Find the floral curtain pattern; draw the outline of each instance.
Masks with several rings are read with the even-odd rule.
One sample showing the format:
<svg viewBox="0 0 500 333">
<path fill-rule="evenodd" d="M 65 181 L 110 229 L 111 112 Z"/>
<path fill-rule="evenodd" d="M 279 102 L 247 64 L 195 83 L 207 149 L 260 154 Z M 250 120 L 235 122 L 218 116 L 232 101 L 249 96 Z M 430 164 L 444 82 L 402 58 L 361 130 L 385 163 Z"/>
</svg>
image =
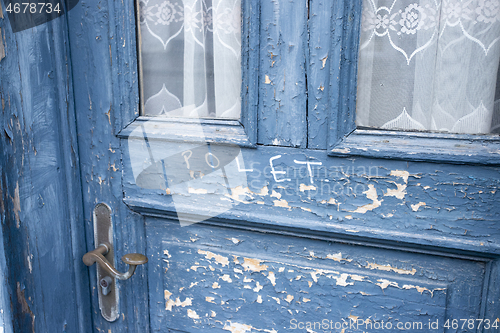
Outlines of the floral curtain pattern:
<svg viewBox="0 0 500 333">
<path fill-rule="evenodd" d="M 387 129 L 439 131 L 457 133 L 489 133 L 500 132 L 500 0 L 363 0 L 363 7 L 358 72 L 357 125 Z"/>
<path fill-rule="evenodd" d="M 140 44 L 142 75 L 142 86 L 144 105 L 143 114 L 148 116 L 225 118 L 232 119 L 239 119 L 241 106 L 240 96 L 241 76 L 241 0 L 139 0 Z"/>
</svg>

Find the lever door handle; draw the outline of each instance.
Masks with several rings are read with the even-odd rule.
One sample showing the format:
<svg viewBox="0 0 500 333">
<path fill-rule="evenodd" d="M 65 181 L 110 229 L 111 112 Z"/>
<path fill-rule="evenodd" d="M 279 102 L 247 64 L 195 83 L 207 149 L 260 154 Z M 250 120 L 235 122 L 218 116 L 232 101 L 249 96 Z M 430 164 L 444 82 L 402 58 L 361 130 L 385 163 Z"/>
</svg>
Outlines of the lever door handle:
<svg viewBox="0 0 500 333">
<path fill-rule="evenodd" d="M 101 268 L 117 279 L 122 280 L 126 280 L 130 278 L 134 273 L 137 266 L 148 262 L 147 257 L 141 254 L 137 253 L 133 253 L 125 254 L 122 258 L 123 262 L 129 265 L 128 271 L 124 273 L 119 272 L 104 256 L 105 255 L 112 250 L 112 245 L 106 242 L 102 242 L 96 249 L 86 253 L 83 257 L 83 261 L 87 266 L 91 266 L 95 263 L 99 264 Z"/>
<path fill-rule="evenodd" d="M 117 320 L 120 316 L 119 304 L 119 294 L 120 290 L 117 285 L 117 280 L 125 280 L 131 277 L 135 272 L 137 265 L 145 264 L 148 260 L 147 257 L 141 254 L 133 253 L 127 254 L 122 257 L 122 261 L 129 265 L 127 272 L 122 273 L 115 268 L 116 263 L 114 254 L 112 212 L 110 207 L 104 203 L 99 203 L 95 206 L 93 214 L 94 234 L 94 243 L 97 248 L 85 254 L 82 259 L 85 265 L 91 266 L 96 262 L 96 286 L 99 305 L 99 308 L 104 319 L 110 322 Z"/>
</svg>

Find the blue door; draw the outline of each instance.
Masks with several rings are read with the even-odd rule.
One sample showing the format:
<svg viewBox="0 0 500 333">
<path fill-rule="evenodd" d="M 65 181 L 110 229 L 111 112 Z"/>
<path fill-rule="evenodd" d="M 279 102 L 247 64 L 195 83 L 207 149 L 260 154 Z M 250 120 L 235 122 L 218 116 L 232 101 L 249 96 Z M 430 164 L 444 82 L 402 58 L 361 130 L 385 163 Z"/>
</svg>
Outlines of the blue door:
<svg viewBox="0 0 500 333">
<path fill-rule="evenodd" d="M 64 135 L 56 160 L 64 170 L 65 178 L 46 173 L 40 164 L 35 180 L 58 178 L 69 191 L 55 190 L 47 194 L 62 216 L 72 216 L 67 224 L 56 222 L 48 235 L 71 238 L 71 244 L 46 238 L 36 252 L 46 255 L 49 244 L 68 254 L 66 271 L 73 298 L 67 300 L 74 314 L 71 323 L 64 315 L 37 320 L 43 311 L 54 312 L 55 302 L 45 306 L 33 295 L 33 301 L 23 295 L 38 288 L 15 283 L 19 276 L 30 282 L 33 266 L 45 292 L 68 293 L 49 280 L 49 271 L 22 251 L 25 267 L 8 273 L 10 293 L 16 293 L 17 307 L 13 308 L 14 327 L 23 332 L 29 327 L 51 328 L 76 332 L 421 332 L 487 332 L 500 330 L 499 245 L 499 141 L 497 135 L 448 134 L 444 132 L 388 130 L 372 122 L 356 124 L 358 55 L 367 34 L 361 18 L 374 14 L 407 15 L 381 3 L 373 8 L 360 1 L 183 1 L 80 1 L 68 14 L 26 35 L 9 34 L 5 58 L 0 63 L 22 63 L 11 71 L 23 73 L 28 63 L 32 81 L 37 69 L 28 50 L 38 50 L 40 41 L 59 32 L 53 64 L 66 64 L 67 72 L 46 72 L 60 104 L 45 106 L 56 114 L 61 130 L 51 136 L 33 135 L 32 143 L 47 146 Z M 102 309 L 105 296 L 94 267 L 83 267 L 80 256 L 96 248 L 97 207 L 109 208 L 115 267 L 122 272 L 128 267 L 118 259 L 126 253 L 144 253 L 148 259 L 130 279 L 113 282 L 118 301 L 109 313 Z M 3 228 L 4 247 L 13 243 L 8 234 L 25 240 L 39 225 L 16 206 L 16 194 L 26 197 L 28 186 L 16 190 L 17 171 L 3 161 L 7 177 L 2 177 L 3 202 L 2 217 L 13 226 Z M 11 99 L 4 97 L 2 150 L 17 156 L 10 141 L 32 136 L 16 130 L 17 109 L 11 105 L 14 95 L 26 114 L 43 114 L 26 94 L 21 98 L 14 88 L 3 88 Z M 389 40 L 390 28 L 373 36 L 383 39 L 409 62 L 411 53 Z M 47 85 L 29 85 L 30 96 L 45 96 Z M 48 201 L 24 201 L 36 212 Z M 31 221 L 25 229 L 15 227 L 20 215 Z M 219 71 L 233 62 L 239 64 L 238 70 Z M 18 257 L 6 250 L 7 266 Z M 39 218 L 47 223 L 56 219 L 50 214 Z M 10 60 L 9 52 L 19 52 L 18 59 Z M 52 54 L 48 49 L 40 53 L 49 60 Z M 26 156 L 36 159 L 38 147 Z M 23 170 L 20 156 L 15 165 Z M 22 75 L 16 82 L 23 88 Z"/>
</svg>

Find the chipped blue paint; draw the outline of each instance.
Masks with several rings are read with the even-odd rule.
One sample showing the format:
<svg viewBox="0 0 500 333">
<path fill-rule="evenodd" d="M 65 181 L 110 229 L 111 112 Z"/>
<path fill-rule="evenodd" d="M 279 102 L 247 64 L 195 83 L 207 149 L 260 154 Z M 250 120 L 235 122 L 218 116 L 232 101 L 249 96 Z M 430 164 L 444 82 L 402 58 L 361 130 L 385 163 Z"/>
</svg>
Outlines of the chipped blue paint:
<svg viewBox="0 0 500 333">
<path fill-rule="evenodd" d="M 305 7 L 282 1 L 259 3 L 245 2 L 243 48 L 251 53 L 244 56 L 243 109 L 247 111 L 242 120 L 248 140 L 240 133 L 232 140 L 208 127 L 209 141 L 240 144 L 244 171 L 249 186 L 232 188 L 226 193 L 217 192 L 226 185 L 222 178 L 214 184 L 213 194 L 203 188 L 192 188 L 182 195 L 190 205 L 176 205 L 161 173 L 156 176 L 163 181 L 156 190 L 137 187 L 131 163 L 148 160 L 148 150 L 129 152 L 128 135 L 149 119 L 141 119 L 120 132 L 120 142 L 105 131 L 107 124 L 90 123 L 86 120 L 94 111 L 82 110 L 83 129 L 92 128 L 109 137 L 95 147 L 85 145 L 100 152 L 99 158 L 88 158 L 87 175 L 89 183 L 96 182 L 91 173 L 91 164 L 110 179 L 106 166 L 115 162 L 104 149 L 107 142 L 113 150 L 120 148 L 122 193 L 117 189 L 118 181 L 110 182 L 116 199 L 121 194 L 128 207 L 147 218 L 130 223 L 138 227 L 144 226 L 145 240 L 134 236 L 137 248 L 143 247 L 149 256 L 148 277 L 151 330 L 163 332 L 174 330 L 193 332 L 211 330 L 286 329 L 290 311 L 301 311 L 302 319 L 331 313 L 318 313 L 316 309 L 336 309 L 335 318 L 348 320 L 349 315 L 364 317 L 379 315 L 383 318 L 400 314 L 398 320 L 421 318 L 428 320 L 467 317 L 491 318 L 499 311 L 498 266 L 499 248 L 498 207 L 499 168 L 494 166 L 438 164 L 426 161 L 410 162 L 404 159 L 369 159 L 344 153 L 344 158 L 334 156 L 333 150 L 354 128 L 357 45 L 361 2 L 313 2 L 308 21 Z M 283 260 L 284 273 L 278 288 L 267 273 L 247 272 L 252 285 L 245 284 L 245 265 L 233 261 L 233 255 L 267 266 Z M 318 269 L 337 271 L 318 278 L 318 284 L 295 284 L 288 270 L 296 270 L 311 277 Z M 212 217 L 183 229 L 174 223 L 177 212 Z M 134 101 L 116 110 L 114 124 L 122 123 L 120 130 L 133 119 Z M 288 40 L 305 44 L 304 30 L 290 27 L 309 24 L 308 53 L 286 48 Z M 174 141 L 202 143 L 207 138 L 181 132 L 186 126 L 180 121 Z M 161 126 L 150 140 L 169 149 L 172 131 L 161 132 Z M 234 203 L 231 209 L 214 217 L 214 207 L 205 204 L 219 199 Z M 283 291 L 311 295 L 311 301 L 296 304 L 297 295 L 289 302 Z M 318 119 L 305 118 L 306 100 L 310 114 L 318 104 Z M 295 85 L 286 86 L 284 71 L 296 76 Z M 91 185 L 88 200 L 107 187 Z M 324 81 L 324 89 L 313 93 L 308 91 Z M 331 296 L 348 304 L 338 309 Z M 339 253 L 346 254 L 351 261 L 336 261 Z M 289 21 L 282 16 L 289 11 L 298 19 Z M 310 148 L 328 148 L 317 150 L 279 147 L 285 146 L 306 148 L 307 140 Z M 90 84 L 91 96 L 102 98 Z M 331 15 L 320 11 L 331 6 Z M 310 174 L 305 161 L 313 162 Z M 257 16 L 245 16 L 255 8 Z M 259 145 L 251 147 L 256 134 Z M 263 294 L 260 302 L 254 288 Z M 257 77 L 257 48 L 260 64 Z M 304 247 L 316 254 L 301 252 Z M 278 314 L 273 321 L 269 313 Z M 79 99 L 86 101 L 86 92 Z M 119 237 L 129 240 L 123 232 Z M 294 57 L 295 62 L 284 61 Z"/>
<path fill-rule="evenodd" d="M 127 124 L 138 115 L 138 96 L 134 1 L 81 1 L 68 13 L 69 35 L 71 50 L 76 118 L 79 135 L 78 145 L 79 149 L 83 199 L 83 213 L 88 251 L 95 248 L 93 233 L 92 212 L 97 203 L 104 202 L 111 208 L 114 233 L 114 248 L 118 270 L 125 271 L 124 265 L 118 258 L 127 253 L 145 253 L 146 241 L 142 224 L 142 217 L 130 211 L 122 202 L 121 179 L 121 140 L 114 136 Z M 107 322 L 99 313 L 96 289 L 95 266 L 88 268 L 90 279 L 93 328 L 95 332 L 149 332 L 148 296 L 147 283 L 147 266 L 139 267 L 131 279 L 119 283 L 120 300 L 119 309 L 120 318 L 112 323 Z"/>
<path fill-rule="evenodd" d="M 359 31 L 361 24 L 361 0 L 355 0 L 353 1 L 336 1 L 333 11 L 332 36 L 331 50 L 332 58 L 332 64 L 330 68 L 332 75 L 331 79 L 332 85 L 330 92 L 329 127 L 327 148 L 331 149 L 341 141 L 346 136 L 355 129 L 355 116 L 357 81 L 357 65 L 359 41 Z"/>
<path fill-rule="evenodd" d="M 5 333 L 13 333 L 11 311 L 9 299 L 9 291 L 7 283 L 4 282 L 8 280 L 7 272 L 8 272 L 5 255 L 4 244 L 3 230 L 1 227 L 0 230 L 0 281 L 2 281 L 0 288 L 0 332 Z M 4 217 L 5 219 L 2 187 L 2 178 L 0 178 L 0 223 L 4 226 Z M 0 113 L 0 123 L 2 123 L 3 113 Z M 2 164 L 0 164 L 0 174 L 3 174 Z M 0 151 L 2 151 L 2 141 L 0 141 Z"/>
<path fill-rule="evenodd" d="M 3 320 L 17 332 L 90 332 L 90 307 L 87 271 L 80 258 L 85 253 L 80 180 L 76 133 L 69 58 L 68 41 L 65 18 L 60 17 L 46 24 L 14 34 L 10 28 L 7 16 L 0 21 L 5 57 L 0 62 L 1 83 L 0 91 L 1 105 L 0 162 L 2 171 L 0 185 L 2 241 L 5 252 L 5 269 L 2 274 L 9 300 L 10 315 L 6 311 Z"/>
<path fill-rule="evenodd" d="M 440 322 L 441 331 L 446 318 L 478 318 L 484 315 L 481 303 L 484 276 L 490 261 L 478 258 L 470 260 L 342 244 L 327 239 L 321 240 L 288 235 L 265 234 L 197 224 L 186 229 L 159 219 L 150 218 L 146 220 L 149 239 L 153 240 L 149 258 L 160 263 L 149 273 L 150 286 L 159 292 L 152 294 L 152 326 L 155 331 L 168 332 L 167 328 L 190 332 L 218 331 L 232 327 L 247 328 L 238 332 L 262 331 L 293 332 L 294 323 L 311 321 L 348 322 L 353 319 L 389 322 L 396 326 L 398 322 Z M 340 332 L 340 330 L 322 328 L 319 332 Z M 360 329 L 356 330 L 350 332 L 375 331 Z M 162 231 L 168 226 L 168 235 Z"/>
<path fill-rule="evenodd" d="M 328 137 L 328 112 L 330 104 L 329 98 L 330 86 L 333 85 L 332 90 L 336 89 L 337 78 L 332 76 L 336 73 L 330 73 L 331 58 L 330 47 L 332 39 L 332 33 L 331 29 L 334 1 L 330 0 L 320 0 L 318 1 L 310 1 L 308 26 L 309 34 L 309 52 L 307 72 L 308 84 L 307 90 L 308 92 L 307 118 L 308 124 L 308 148 L 317 149 L 325 149 L 327 144 L 326 138 Z"/>
<path fill-rule="evenodd" d="M 1 160 L 0 202 L 8 291 L 12 304 L 13 329 L 23 332 L 171 332 L 290 330 L 291 321 L 348 320 L 352 318 L 396 321 L 443 321 L 450 318 L 496 318 L 500 310 L 500 228 L 498 224 L 500 168 L 491 161 L 478 166 L 463 158 L 449 163 L 443 154 L 440 165 L 427 156 L 412 162 L 394 152 L 391 159 L 363 153 L 354 136 L 344 139 L 354 128 L 357 45 L 361 1 L 243 1 L 243 125 L 227 125 L 222 133 L 237 133 L 237 139 L 217 137 L 217 128 L 209 127 L 214 142 L 241 143 L 242 165 L 237 166 L 249 186 L 232 188 L 226 193 L 206 193 L 196 188 L 180 194 L 193 201 L 189 206 L 175 206 L 167 188 L 149 189 L 137 187 L 131 163 L 142 158 L 142 152 L 129 154 L 126 127 L 139 117 L 134 5 L 130 2 L 82 0 L 66 17 L 15 36 L 4 25 L 6 58 L 0 61 L 2 71 Z M 82 267 L 81 254 L 93 248 L 92 210 L 101 201 L 112 207 L 117 258 L 128 252 L 146 253 L 151 260 L 128 281 L 120 282 L 120 319 L 110 324 L 99 315 L 94 268 Z M 207 214 L 213 218 L 181 229 L 174 217 L 178 211 L 193 214 Z M 215 217 L 205 203 L 208 197 L 235 204 L 231 209 Z M 70 269 L 61 270 L 53 258 L 61 259 Z M 154 139 L 168 146 L 173 144 L 159 134 Z M 223 177 L 214 184 L 217 189 L 226 187 Z M 64 282 L 76 293 L 57 288 Z M 177 140 L 185 140 L 181 128 Z M 359 150 L 354 155 L 343 148 Z"/>
<path fill-rule="evenodd" d="M 500 212 L 496 204 L 499 199 L 499 168 L 444 165 L 429 163 L 409 163 L 405 161 L 356 158 L 348 159 L 329 157 L 325 151 L 301 150 L 286 148 L 260 147 L 256 149 L 241 149 L 245 167 L 254 171 L 246 173 L 248 189 L 231 188 L 234 194 L 216 193 L 200 194 L 184 193 L 192 198 L 193 206 L 182 207 L 183 212 L 210 216 L 213 207 L 203 205 L 204 200 L 217 196 L 234 199 L 235 208 L 219 217 L 230 220 L 229 224 L 254 223 L 264 224 L 269 227 L 306 229 L 310 232 L 327 232 L 341 237 L 371 239 L 389 242 L 395 239 L 415 245 L 441 246 L 457 252 L 464 250 L 500 255 L 500 230 L 496 222 Z M 136 186 L 130 167 L 125 164 L 124 175 L 125 202 L 138 211 L 166 215 L 170 212 L 176 212 L 171 199 L 164 190 L 146 190 Z M 126 153 L 123 161 L 145 158 L 138 154 L 131 156 Z M 307 165 L 296 163 L 307 161 L 313 163 L 309 172 Z M 272 174 L 273 170 L 283 171 L 283 174 Z"/>
<path fill-rule="evenodd" d="M 260 48 L 260 13 L 261 9 L 259 0 L 246 0 L 242 2 L 242 58 L 242 110 L 246 110 L 241 115 L 241 122 L 247 135 L 249 142 L 254 145 L 257 143 L 257 127 L 259 100 L 258 88 L 259 86 L 259 70 L 260 54 L 258 51 Z"/>
<path fill-rule="evenodd" d="M 291 1 L 261 1 L 260 41 L 259 96 L 258 131 L 258 143 L 268 145 L 299 147 L 307 148 L 307 121 L 305 112 L 307 99 L 306 86 L 306 58 L 308 34 L 307 29 L 307 2 L 303 0 L 295 0 Z"/>
</svg>

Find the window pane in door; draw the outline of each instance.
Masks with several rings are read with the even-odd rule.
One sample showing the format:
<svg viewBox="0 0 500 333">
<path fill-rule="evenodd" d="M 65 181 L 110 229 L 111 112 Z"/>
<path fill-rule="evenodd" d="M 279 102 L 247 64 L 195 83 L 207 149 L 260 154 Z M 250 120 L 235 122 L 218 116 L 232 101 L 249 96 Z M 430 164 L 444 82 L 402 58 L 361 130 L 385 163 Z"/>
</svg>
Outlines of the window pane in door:
<svg viewBox="0 0 500 333">
<path fill-rule="evenodd" d="M 363 0 L 363 8 L 359 58 L 356 125 L 386 129 L 434 131 L 456 133 L 500 133 L 500 0 Z"/>
<path fill-rule="evenodd" d="M 138 0 L 139 33 L 141 80 L 142 114 L 148 116 L 239 119 L 241 107 L 240 93 L 241 83 L 241 0 Z"/>
</svg>

